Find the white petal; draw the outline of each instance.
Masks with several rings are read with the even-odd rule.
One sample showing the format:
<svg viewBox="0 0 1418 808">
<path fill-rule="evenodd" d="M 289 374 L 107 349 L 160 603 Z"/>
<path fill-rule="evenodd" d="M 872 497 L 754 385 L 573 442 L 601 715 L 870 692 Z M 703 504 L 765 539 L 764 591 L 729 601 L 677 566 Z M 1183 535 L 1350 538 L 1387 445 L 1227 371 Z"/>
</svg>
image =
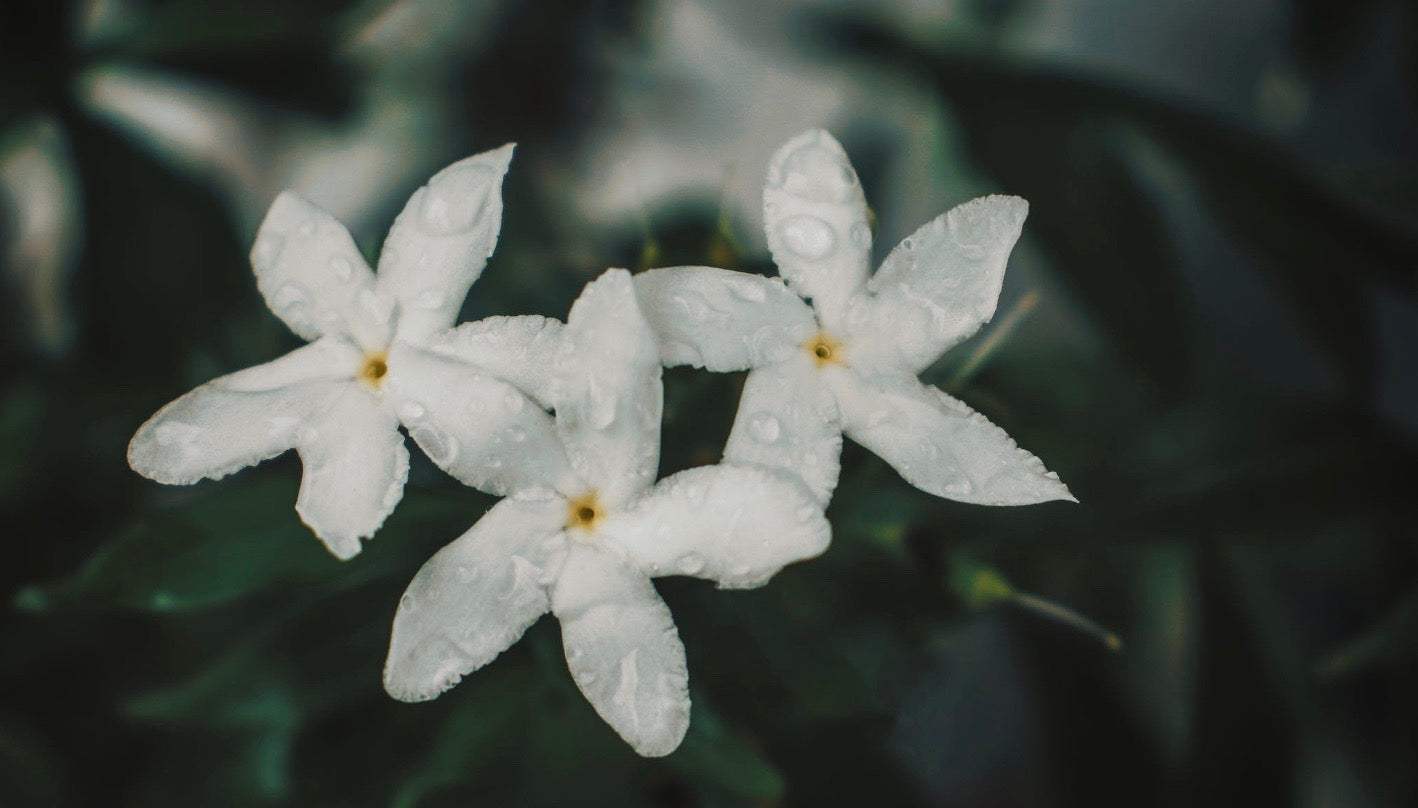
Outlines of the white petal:
<svg viewBox="0 0 1418 808">
<path fill-rule="evenodd" d="M 330 338 L 303 347 L 271 362 L 210 381 L 162 408 L 137 430 L 128 448 L 128 462 L 137 473 L 166 484 L 190 484 L 204 478 L 216 479 L 294 448 L 299 425 L 311 414 L 331 401 L 358 368 L 359 353 L 351 346 Z"/>
<path fill-rule="evenodd" d="M 716 372 L 735 371 L 781 361 L 814 335 L 818 327 L 810 309 L 778 279 L 716 268 L 687 266 L 655 269 L 637 274 L 633 281 L 641 309 L 656 334 L 664 366 L 690 365 Z"/>
<path fill-rule="evenodd" d="M 458 359 L 512 384 L 546 408 L 551 407 L 550 390 L 563 324 L 557 320 L 536 315 L 520 316 L 498 316 L 460 325 L 433 335 L 426 346 L 432 353 Z"/>
<path fill-rule="evenodd" d="M 571 542 L 566 561 L 552 591 L 552 610 L 560 621 L 568 668 L 579 688 L 601 717 L 642 756 L 653 757 L 667 755 L 681 743 L 689 723 L 688 677 L 684 650 L 671 615 L 647 577 L 628 560 L 605 548 Z"/>
<path fill-rule="evenodd" d="M 409 470 L 409 456 L 397 421 L 379 399 L 360 382 L 351 381 L 329 405 L 320 409 L 303 423 L 297 437 L 297 449 L 303 464 L 302 481 L 295 509 L 302 520 L 338 559 L 347 560 L 360 552 L 360 539 L 372 537 L 400 501 Z"/>
<path fill-rule="evenodd" d="M 834 397 L 821 378 L 821 374 L 804 354 L 787 362 L 752 370 L 748 375 L 735 420 L 723 454 L 725 463 L 759 465 L 784 472 L 803 482 L 824 506 L 836 485 L 840 468 L 841 426 Z"/>
<path fill-rule="evenodd" d="M 914 374 L 934 362 L 943 352 L 975 332 L 994 315 L 1008 257 L 1021 232 L 1028 209 L 1026 200 L 1010 196 L 987 196 L 967 202 L 924 225 L 894 249 L 867 285 L 868 293 L 860 294 L 849 303 L 845 337 L 852 347 L 849 360 L 859 367 L 900 369 Z"/>
<path fill-rule="evenodd" d="M 0 146 L 0 217 L 5 235 L 0 242 L 0 280 L 13 284 L 17 307 L 33 343 L 53 356 L 67 348 L 73 336 L 74 326 L 69 297 L 69 281 L 80 254 L 83 241 L 82 203 L 80 183 L 67 138 L 57 121 L 47 118 L 11 126 L 6 143 Z"/>
<path fill-rule="evenodd" d="M 867 275 L 872 235 L 864 195 L 856 174 L 840 144 L 824 130 L 811 130 L 791 139 L 775 153 L 769 164 L 764 194 L 764 218 L 769 247 L 783 277 L 801 294 L 811 298 L 822 322 L 834 331 L 839 326 L 846 301 L 862 287 Z"/>
<path fill-rule="evenodd" d="M 388 342 L 393 301 L 376 293 L 373 274 L 344 226 L 324 211 L 287 190 L 275 199 L 259 228 L 250 255 L 259 288 L 271 310 L 299 336 L 312 340 L 325 335 L 346 337 L 367 350 L 382 349 Z"/>
<path fill-rule="evenodd" d="M 747 588 L 762 585 L 786 564 L 817 556 L 827 548 L 832 533 L 819 503 L 796 481 L 780 473 L 761 468 L 718 465 L 690 469 L 667 477 L 626 512 L 612 516 L 602 530 L 651 576 L 683 574 L 715 580 L 723 588 Z"/>
<path fill-rule="evenodd" d="M 419 570 L 402 597 L 394 620 L 383 678 L 386 692 L 403 701 L 430 700 L 459 682 L 463 676 L 487 664 L 519 638 L 551 606 L 545 585 L 557 572 L 565 552 L 565 538 L 560 534 L 564 513 L 544 502 L 528 502 L 506 499 L 494 506 L 471 529 L 439 551 Z"/>
<path fill-rule="evenodd" d="M 601 502 L 612 507 L 647 488 L 654 481 L 658 465 L 660 424 L 663 401 L 659 356 L 652 333 L 638 307 L 629 273 L 614 268 L 587 285 L 571 309 L 558 358 L 554 397 L 557 426 L 574 470 L 600 494 Z"/>
<path fill-rule="evenodd" d="M 959 501 L 990 505 L 1019 505 L 1055 500 L 1075 500 L 1053 472 L 1047 471 L 1040 459 L 1018 447 L 1006 433 L 983 416 L 938 389 L 925 386 L 913 377 L 886 375 L 864 378 L 853 370 L 843 368 L 826 375 L 838 398 L 846 435 L 883 458 L 909 482 L 927 493 Z"/>
<path fill-rule="evenodd" d="M 502 182 L 512 158 L 512 144 L 455 162 L 434 175 L 425 186 L 416 191 L 396 219 L 383 246 L 379 262 L 379 288 L 398 298 L 400 309 L 397 337 L 416 343 L 453 324 L 469 290 L 482 271 L 498 240 L 502 216 Z"/>
<path fill-rule="evenodd" d="M 575 493 L 576 483 L 551 417 L 516 388 L 460 361 L 399 342 L 390 352 L 384 392 L 393 404 L 395 413 L 421 448 L 434 463 L 465 484 L 496 495 L 540 489 Z"/>
</svg>

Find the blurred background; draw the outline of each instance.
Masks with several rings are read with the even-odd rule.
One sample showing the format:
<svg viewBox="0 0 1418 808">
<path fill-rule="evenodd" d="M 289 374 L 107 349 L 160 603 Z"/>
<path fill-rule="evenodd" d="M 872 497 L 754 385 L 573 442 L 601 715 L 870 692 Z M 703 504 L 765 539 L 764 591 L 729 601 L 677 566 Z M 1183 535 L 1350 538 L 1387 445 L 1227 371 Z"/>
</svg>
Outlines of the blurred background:
<svg viewBox="0 0 1418 808">
<path fill-rule="evenodd" d="M 0 0 L 0 495 L 6 550 L 0 569 L 0 804 L 7 806 L 897 805 L 1004 806 L 1188 805 L 1403 806 L 1418 804 L 1418 564 L 1414 528 L 1418 488 L 1418 9 L 1397 0 L 974 0 L 574 2 L 411 0 Z M 703 263 L 773 274 L 761 230 L 760 191 L 768 155 L 795 132 L 829 127 L 852 155 L 876 218 L 877 258 L 936 213 L 983 192 L 1019 193 L 1033 203 L 995 322 L 925 374 L 993 419 L 1062 476 L 1082 502 L 1009 509 L 960 505 L 916 492 L 867 451 L 846 447 L 830 551 L 753 592 L 720 592 L 704 581 L 659 580 L 688 649 L 694 707 L 689 739 L 670 758 L 642 761 L 598 719 L 567 676 L 554 620 L 543 620 L 512 650 L 435 702 L 410 707 L 387 698 L 379 678 L 396 599 L 418 565 L 476 520 L 493 501 L 446 478 L 418 454 L 404 502 L 363 554 L 345 565 L 330 558 L 292 513 L 300 469 L 293 455 L 190 489 L 156 486 L 125 467 L 126 440 L 159 405 L 219 374 L 269 360 L 298 343 L 263 306 L 245 258 L 256 223 L 278 190 L 291 186 L 341 217 L 370 257 L 405 198 L 438 166 L 515 139 L 501 244 L 462 312 L 564 315 L 582 284 L 606 267 Z M 717 460 L 732 418 L 742 375 L 667 371 L 664 473 Z"/>
</svg>

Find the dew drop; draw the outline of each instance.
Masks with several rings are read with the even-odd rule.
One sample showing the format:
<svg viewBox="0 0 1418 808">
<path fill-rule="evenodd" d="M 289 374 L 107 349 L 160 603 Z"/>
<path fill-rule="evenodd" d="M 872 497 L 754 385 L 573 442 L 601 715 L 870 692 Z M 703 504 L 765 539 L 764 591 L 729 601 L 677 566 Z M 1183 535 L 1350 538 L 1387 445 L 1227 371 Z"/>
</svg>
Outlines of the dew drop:
<svg viewBox="0 0 1418 808">
<path fill-rule="evenodd" d="M 750 280 L 734 278 L 729 285 L 729 291 L 734 297 L 744 301 L 756 303 L 765 301 L 767 293 L 762 284 Z"/>
<path fill-rule="evenodd" d="M 336 255 L 331 257 L 328 262 L 329 268 L 338 280 L 342 282 L 347 282 L 353 277 L 353 264 L 349 259 L 343 256 Z"/>
<path fill-rule="evenodd" d="M 272 233 L 265 233 L 258 241 L 253 249 L 252 260 L 254 267 L 259 271 L 264 272 L 273 268 L 276 263 L 285 244 L 285 240 L 283 236 Z"/>
<path fill-rule="evenodd" d="M 510 413 L 515 414 L 520 413 L 525 406 L 526 400 L 521 394 L 514 391 L 510 391 L 504 395 L 504 404 L 506 408 Z"/>
<path fill-rule="evenodd" d="M 697 553 L 690 553 L 680 557 L 677 561 L 677 568 L 686 575 L 693 575 L 702 571 L 706 565 L 706 561 L 704 557 Z"/>
<path fill-rule="evenodd" d="M 836 236 L 830 225 L 815 216 L 804 214 L 785 219 L 779 226 L 779 234 L 788 250 L 802 257 L 814 260 L 824 258 L 832 252 L 836 244 Z"/>
<path fill-rule="evenodd" d="M 775 443 L 781 435 L 781 426 L 779 421 L 773 414 L 763 411 L 751 415 L 748 423 L 749 431 L 756 440 L 763 443 Z"/>
<path fill-rule="evenodd" d="M 410 434 L 432 461 L 441 466 L 446 466 L 452 462 L 457 455 L 458 445 L 455 439 L 429 426 L 419 426 L 411 430 Z"/>
<path fill-rule="evenodd" d="M 420 228 L 433 235 L 454 235 L 470 229 L 479 222 L 490 195 L 495 172 L 488 166 L 473 164 L 447 171 L 437 176 L 425 190 L 420 207 Z"/>
<path fill-rule="evenodd" d="M 507 438 L 514 443 L 520 443 L 525 441 L 527 436 L 525 430 L 515 427 L 507 431 Z"/>
<path fill-rule="evenodd" d="M 436 309 L 443 305 L 446 299 L 445 295 L 441 290 L 435 289 L 426 289 L 418 294 L 415 300 L 415 304 L 419 307 L 428 310 Z"/>
<path fill-rule="evenodd" d="M 583 670 L 576 673 L 575 678 L 578 683 L 583 686 L 592 684 L 597 678 L 596 673 L 590 670 Z"/>
<path fill-rule="evenodd" d="M 426 409 L 421 403 L 411 400 L 399 402 L 396 411 L 400 419 L 406 421 L 412 421 L 423 417 L 426 413 Z"/>
<path fill-rule="evenodd" d="M 852 226 L 850 233 L 850 237 L 852 241 L 858 248 L 867 249 L 871 248 L 872 237 L 870 228 L 865 222 L 858 222 Z"/>
</svg>

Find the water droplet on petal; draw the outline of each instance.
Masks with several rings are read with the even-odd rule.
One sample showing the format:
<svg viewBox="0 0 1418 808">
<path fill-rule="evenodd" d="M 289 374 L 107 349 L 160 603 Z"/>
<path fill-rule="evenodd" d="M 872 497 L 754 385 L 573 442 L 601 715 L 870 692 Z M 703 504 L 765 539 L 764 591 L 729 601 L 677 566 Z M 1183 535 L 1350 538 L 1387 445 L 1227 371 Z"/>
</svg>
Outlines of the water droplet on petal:
<svg viewBox="0 0 1418 808">
<path fill-rule="evenodd" d="M 351 261 L 347 257 L 336 255 L 330 258 L 328 264 L 330 269 L 337 279 L 342 282 L 348 282 L 352 277 L 354 269 Z"/>
<path fill-rule="evenodd" d="M 706 565 L 706 561 L 704 557 L 697 553 L 688 553 L 677 560 L 677 568 L 683 573 L 689 575 L 693 575 L 702 571 Z"/>
<path fill-rule="evenodd" d="M 583 686 L 592 684 L 596 679 L 597 677 L 595 672 L 590 670 L 583 670 L 575 673 L 575 678 L 578 683 Z"/>
<path fill-rule="evenodd" d="M 504 404 L 508 411 L 513 414 L 520 413 L 525 406 L 526 400 L 524 396 L 514 391 L 509 391 L 504 397 Z"/>
<path fill-rule="evenodd" d="M 729 290 L 733 296 L 743 301 L 757 303 L 766 300 L 766 291 L 762 284 L 751 280 L 735 278 L 729 284 Z"/>
<path fill-rule="evenodd" d="M 252 260 L 254 267 L 257 271 L 263 272 L 272 268 L 279 258 L 285 244 L 284 236 L 273 233 L 264 233 L 257 242 L 252 253 Z"/>
<path fill-rule="evenodd" d="M 618 402 L 612 391 L 608 390 L 592 376 L 588 381 L 587 394 L 582 407 L 582 413 L 588 425 L 593 429 L 605 429 L 615 420 Z"/>
<path fill-rule="evenodd" d="M 508 430 L 507 435 L 508 440 L 514 443 L 520 443 L 525 441 L 527 436 L 525 430 L 515 427 Z"/>
<path fill-rule="evenodd" d="M 788 250 L 801 257 L 814 260 L 824 258 L 832 252 L 836 244 L 836 236 L 830 225 L 815 216 L 804 214 L 788 218 L 779 224 L 779 234 Z"/>
<path fill-rule="evenodd" d="M 763 443 L 775 443 L 781 435 L 781 426 L 779 420 L 773 415 L 765 411 L 760 411 L 750 416 L 748 423 L 750 434 L 757 440 Z"/>
<path fill-rule="evenodd" d="M 415 300 L 415 304 L 419 307 L 428 310 L 436 309 L 443 305 L 446 299 L 444 292 L 438 289 L 426 289 L 418 294 Z"/>
<path fill-rule="evenodd" d="M 436 177 L 423 192 L 424 196 L 420 205 L 420 229 L 434 235 L 454 235 L 470 229 L 480 221 L 488 200 L 495 175 L 489 166 L 473 164 L 444 172 Z"/>
<path fill-rule="evenodd" d="M 859 222 L 852 226 L 850 233 L 850 237 L 853 243 L 858 247 L 862 249 L 869 249 L 871 246 L 872 238 L 871 231 L 867 224 Z"/>
<path fill-rule="evenodd" d="M 426 413 L 426 409 L 420 402 L 409 400 L 400 402 L 396 408 L 396 412 L 399 418 L 406 422 L 416 420 L 423 417 Z"/>
<path fill-rule="evenodd" d="M 458 447 L 456 440 L 433 428 L 425 425 L 421 425 L 410 430 L 411 435 L 423 450 L 435 464 L 446 467 L 456 458 Z"/>
</svg>

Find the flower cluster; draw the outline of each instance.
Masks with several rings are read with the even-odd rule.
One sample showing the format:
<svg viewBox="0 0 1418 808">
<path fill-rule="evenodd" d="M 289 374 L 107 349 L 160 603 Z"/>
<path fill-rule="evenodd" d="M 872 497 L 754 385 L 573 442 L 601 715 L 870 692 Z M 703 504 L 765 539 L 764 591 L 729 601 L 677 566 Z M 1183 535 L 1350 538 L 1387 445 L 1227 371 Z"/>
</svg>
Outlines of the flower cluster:
<svg viewBox="0 0 1418 808">
<path fill-rule="evenodd" d="M 251 257 L 259 288 L 274 313 L 310 344 L 272 362 L 216 379 L 165 406 L 136 432 L 129 449 L 130 466 L 153 480 L 180 485 L 218 477 L 294 448 L 304 464 L 296 512 L 337 558 L 351 559 L 400 501 L 409 465 L 400 424 L 435 464 L 468 486 L 504 497 L 469 530 L 434 555 L 412 580 L 395 614 L 383 684 L 392 697 L 409 701 L 432 699 L 500 654 L 548 610 L 558 617 L 571 676 L 602 718 L 643 756 L 668 755 L 684 737 L 689 715 L 685 653 L 672 618 L 649 580 L 662 575 L 697 575 L 728 589 L 760 586 L 785 565 L 821 554 L 831 538 L 824 510 L 837 484 L 842 434 L 873 450 L 922 491 L 964 501 L 1002 506 L 1072 498 L 1057 477 L 982 416 L 915 376 L 993 315 L 1006 263 L 1027 211 L 1023 199 L 995 196 L 974 200 L 939 217 L 902 242 L 868 279 L 871 233 L 863 191 L 840 145 L 817 129 L 790 140 L 770 162 L 764 203 L 768 242 L 783 280 L 702 266 L 607 272 L 586 286 L 564 322 L 537 316 L 508 316 L 455 325 L 457 311 L 494 249 L 501 223 L 501 184 L 513 153 L 510 145 L 454 163 L 413 195 L 386 238 L 376 273 L 366 264 L 346 230 L 330 216 L 288 192 L 276 199 L 258 232 Z M 661 368 L 684 363 L 716 372 L 750 370 L 723 460 L 657 481 L 662 405 Z"/>
</svg>

